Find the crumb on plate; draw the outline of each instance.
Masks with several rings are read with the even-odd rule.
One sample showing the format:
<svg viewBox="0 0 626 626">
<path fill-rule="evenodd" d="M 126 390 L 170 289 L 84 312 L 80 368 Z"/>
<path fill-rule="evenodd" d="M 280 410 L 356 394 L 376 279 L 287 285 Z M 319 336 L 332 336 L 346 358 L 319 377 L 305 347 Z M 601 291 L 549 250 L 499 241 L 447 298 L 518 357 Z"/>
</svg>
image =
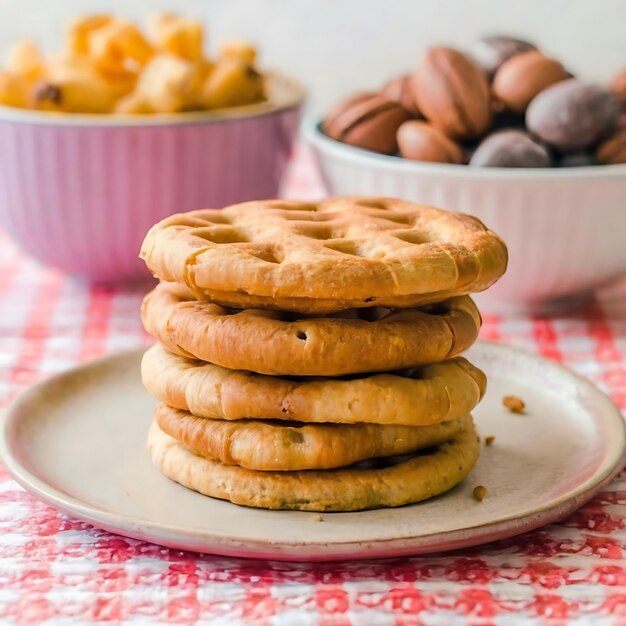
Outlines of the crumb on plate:
<svg viewBox="0 0 626 626">
<path fill-rule="evenodd" d="M 486 437 L 485 438 L 485 442 L 486 446 L 491 446 L 495 440 L 495 436 L 491 435 Z"/>
<path fill-rule="evenodd" d="M 473 490 L 472 494 L 475 500 L 481 502 L 485 499 L 487 495 L 487 488 L 481 485 L 477 485 Z"/>
<path fill-rule="evenodd" d="M 523 400 L 517 396 L 510 395 L 502 398 L 502 404 L 512 412 L 515 413 L 524 413 L 525 409 L 525 404 Z"/>
<path fill-rule="evenodd" d="M 323 522 L 324 520 L 322 516 L 318 514 L 311 516 L 311 520 L 315 522 Z"/>
</svg>

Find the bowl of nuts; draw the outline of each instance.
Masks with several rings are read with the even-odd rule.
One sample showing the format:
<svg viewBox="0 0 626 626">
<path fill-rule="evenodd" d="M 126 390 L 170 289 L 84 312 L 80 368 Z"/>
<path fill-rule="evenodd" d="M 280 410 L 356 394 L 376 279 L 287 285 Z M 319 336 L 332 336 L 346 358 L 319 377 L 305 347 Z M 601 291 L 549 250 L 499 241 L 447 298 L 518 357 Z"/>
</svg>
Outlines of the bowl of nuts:
<svg viewBox="0 0 626 626">
<path fill-rule="evenodd" d="M 260 197 L 275 197 L 296 136 L 304 95 L 298 83 L 284 76 L 259 70 L 255 49 L 244 42 L 226 42 L 212 59 L 205 55 L 201 23 L 165 12 L 152 17 L 146 33 L 132 23 L 105 14 L 79 18 L 69 29 L 61 51 L 45 57 L 30 38 L 14 43 L 0 72 L 0 192 L 0 223 L 24 250 L 42 262 L 93 282 L 119 282 L 146 277 L 145 265 L 137 258 L 141 242 L 149 226 L 172 213 L 209 207 L 219 207 Z"/>
<path fill-rule="evenodd" d="M 393 77 L 380 90 L 350 95 L 329 111 L 323 122 L 309 125 L 305 133 L 316 154 L 326 186 L 333 195 L 387 195 L 476 215 L 504 237 L 510 252 L 509 270 L 504 278 L 481 299 L 494 303 L 539 309 L 583 295 L 626 274 L 626 87 L 626 69 L 607 86 L 574 77 L 563 65 L 528 42 L 501 35 L 482 38 L 468 54 L 446 46 L 427 49 L 413 73 Z"/>
</svg>

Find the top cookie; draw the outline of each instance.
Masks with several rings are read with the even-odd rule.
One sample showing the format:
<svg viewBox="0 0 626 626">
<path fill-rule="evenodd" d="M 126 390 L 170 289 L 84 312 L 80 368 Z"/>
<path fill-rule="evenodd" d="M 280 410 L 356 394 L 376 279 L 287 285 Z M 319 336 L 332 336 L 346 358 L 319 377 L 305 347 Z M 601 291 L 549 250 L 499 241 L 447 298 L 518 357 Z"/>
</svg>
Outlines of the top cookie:
<svg viewBox="0 0 626 626">
<path fill-rule="evenodd" d="M 311 313 L 372 306 L 403 307 L 427 303 L 486 289 L 505 272 L 508 253 L 503 242 L 476 218 L 394 199 L 345 197 L 314 203 L 277 200 L 250 202 L 228 207 L 220 211 L 206 210 L 174 215 L 156 224 L 148 233 L 142 246 L 141 257 L 159 279 L 186 284 L 197 299 L 208 298 L 227 305 L 277 308 Z"/>
</svg>

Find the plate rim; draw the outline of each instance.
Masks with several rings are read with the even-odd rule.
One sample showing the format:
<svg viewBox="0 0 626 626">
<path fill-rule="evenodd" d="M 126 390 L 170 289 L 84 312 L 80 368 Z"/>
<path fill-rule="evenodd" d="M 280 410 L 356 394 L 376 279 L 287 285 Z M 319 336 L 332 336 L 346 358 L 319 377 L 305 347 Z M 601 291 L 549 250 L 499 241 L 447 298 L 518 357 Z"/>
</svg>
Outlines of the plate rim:
<svg viewBox="0 0 626 626">
<path fill-rule="evenodd" d="M 12 451 L 9 434 L 19 421 L 20 409 L 49 386 L 63 384 L 63 380 L 90 371 L 112 366 L 117 361 L 139 357 L 150 346 L 142 346 L 110 354 L 73 367 L 45 378 L 21 391 L 0 415 L 0 459 L 10 476 L 29 493 L 64 513 L 115 534 L 174 548 L 227 556 L 281 560 L 305 560 L 309 561 L 356 560 L 421 554 L 465 548 L 524 533 L 565 517 L 587 502 L 626 467 L 626 422 L 620 410 L 610 397 L 589 380 L 566 366 L 525 349 L 494 341 L 480 340 L 474 345 L 478 348 L 515 353 L 553 368 L 575 380 L 590 392 L 595 399 L 605 404 L 604 414 L 612 431 L 621 436 L 603 451 L 606 458 L 589 478 L 523 516 L 511 514 L 497 520 L 420 536 L 406 536 L 367 540 L 334 540 L 330 538 L 322 543 L 318 540 L 279 541 L 252 539 L 171 525 L 113 512 L 65 493 L 29 470 Z M 369 546 L 366 554 L 353 554 L 351 550 L 363 550 L 363 546 Z M 190 541 L 203 546 L 190 549 Z M 442 548 L 444 544 L 454 546 Z"/>
</svg>

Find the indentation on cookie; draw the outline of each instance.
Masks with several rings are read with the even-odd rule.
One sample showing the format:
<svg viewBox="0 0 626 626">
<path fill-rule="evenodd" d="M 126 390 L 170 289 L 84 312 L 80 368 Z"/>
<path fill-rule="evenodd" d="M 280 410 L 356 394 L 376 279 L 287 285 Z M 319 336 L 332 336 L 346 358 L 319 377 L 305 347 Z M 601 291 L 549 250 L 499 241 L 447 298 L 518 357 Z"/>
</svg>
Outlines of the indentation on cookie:
<svg viewBox="0 0 626 626">
<path fill-rule="evenodd" d="M 243 248 L 248 254 L 267 262 L 277 264 L 281 263 L 284 258 L 284 251 L 279 247 L 272 244 L 266 244 L 256 243 Z"/>
<path fill-rule="evenodd" d="M 314 203 L 310 203 L 306 204 L 301 202 L 279 201 L 272 201 L 268 208 L 273 209 L 284 210 L 293 212 L 306 211 L 310 212 L 314 212 L 318 210 L 318 205 Z"/>
<path fill-rule="evenodd" d="M 361 256 L 358 245 L 355 241 L 347 240 L 337 240 L 327 244 L 323 247 L 345 255 L 354 256 Z"/>
<path fill-rule="evenodd" d="M 307 336 L 306 332 L 302 331 L 303 330 L 298 330 L 296 333 L 296 338 L 302 341 L 306 341 L 308 337 Z"/>
<path fill-rule="evenodd" d="M 294 223 L 295 233 L 312 239 L 323 240 L 327 240 L 341 238 L 343 237 L 343 233 L 334 230 L 330 225 L 308 221 L 303 221 L 297 224 Z"/>
<path fill-rule="evenodd" d="M 383 216 L 380 216 L 380 219 L 386 221 L 391 222 L 395 224 L 400 224 L 407 225 L 412 224 L 413 216 L 406 214 L 400 214 L 388 213 Z"/>
<path fill-rule="evenodd" d="M 220 225 L 201 227 L 197 228 L 192 232 L 195 236 L 213 243 L 244 243 L 250 240 L 239 230 L 229 225 Z"/>
<path fill-rule="evenodd" d="M 388 205 L 384 200 L 366 199 L 358 200 L 356 204 L 361 207 L 379 209 L 388 210 Z"/>
<path fill-rule="evenodd" d="M 231 224 L 230 218 L 226 214 L 219 210 L 214 209 L 191 214 L 196 218 L 203 220 L 208 224 Z"/>
<path fill-rule="evenodd" d="M 429 243 L 430 241 L 429 237 L 423 231 L 417 230 L 406 230 L 395 233 L 394 232 L 394 236 L 402 241 L 413 244 L 420 244 Z"/>
<path fill-rule="evenodd" d="M 317 221 L 318 214 L 313 212 L 296 210 L 276 212 L 278 216 L 279 215 L 282 220 L 293 222 L 293 221 L 312 222 Z"/>
</svg>

